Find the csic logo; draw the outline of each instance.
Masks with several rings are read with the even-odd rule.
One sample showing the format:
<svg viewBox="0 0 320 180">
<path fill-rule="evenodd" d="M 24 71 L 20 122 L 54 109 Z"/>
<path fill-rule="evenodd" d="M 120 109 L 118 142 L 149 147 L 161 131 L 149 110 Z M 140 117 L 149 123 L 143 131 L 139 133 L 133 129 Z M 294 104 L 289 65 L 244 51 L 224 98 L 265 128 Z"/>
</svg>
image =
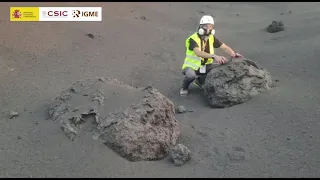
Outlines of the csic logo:
<svg viewBox="0 0 320 180">
<path fill-rule="evenodd" d="M 44 16 L 55 17 L 68 17 L 68 11 L 59 11 L 55 10 L 57 11 L 42 11 L 42 12 Z"/>
<path fill-rule="evenodd" d="M 15 20 L 15 18 L 21 18 L 22 14 L 21 14 L 20 10 L 14 10 L 13 14 L 12 12 L 12 16 Z"/>
<path fill-rule="evenodd" d="M 98 17 L 98 11 L 82 11 L 82 12 L 79 10 L 73 10 L 73 18 L 79 18 L 80 16 L 85 17 Z"/>
</svg>

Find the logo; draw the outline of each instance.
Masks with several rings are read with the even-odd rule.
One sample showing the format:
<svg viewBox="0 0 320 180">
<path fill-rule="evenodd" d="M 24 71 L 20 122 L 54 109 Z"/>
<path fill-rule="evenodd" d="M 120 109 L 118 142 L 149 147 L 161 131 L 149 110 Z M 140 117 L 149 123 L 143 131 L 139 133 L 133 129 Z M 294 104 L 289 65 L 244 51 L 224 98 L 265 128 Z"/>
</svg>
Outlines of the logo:
<svg viewBox="0 0 320 180">
<path fill-rule="evenodd" d="M 39 7 L 10 7 L 10 21 L 39 21 Z"/>
<path fill-rule="evenodd" d="M 39 7 L 39 21 L 102 21 L 102 8 L 100 7 Z M 22 17 L 25 17 L 24 13 L 23 15 L 22 13 Z"/>
<path fill-rule="evenodd" d="M 20 10 L 14 10 L 14 13 L 13 11 L 12 16 L 14 19 L 21 18 L 22 14 L 21 14 Z"/>
<path fill-rule="evenodd" d="M 59 10 L 54 11 L 50 10 L 51 11 L 42 11 L 43 16 L 48 17 L 68 17 L 68 11 L 57 11 Z"/>
<path fill-rule="evenodd" d="M 72 12 L 73 18 L 86 17 L 99 17 L 99 16 L 98 12 L 100 11 L 87 11 L 73 10 L 73 14 Z"/>
<path fill-rule="evenodd" d="M 73 16 L 73 18 L 79 18 L 81 13 L 81 11 L 79 10 L 73 10 L 73 14 L 72 12 Z"/>
</svg>

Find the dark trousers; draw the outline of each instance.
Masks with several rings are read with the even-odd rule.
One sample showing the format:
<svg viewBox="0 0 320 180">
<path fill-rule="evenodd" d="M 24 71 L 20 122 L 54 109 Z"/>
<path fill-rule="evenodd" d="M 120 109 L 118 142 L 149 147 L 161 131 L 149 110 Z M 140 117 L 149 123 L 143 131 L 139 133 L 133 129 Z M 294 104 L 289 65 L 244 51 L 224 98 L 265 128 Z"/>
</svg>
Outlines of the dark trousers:
<svg viewBox="0 0 320 180">
<path fill-rule="evenodd" d="M 187 89 L 188 89 L 190 84 L 194 81 L 197 75 L 198 75 L 198 79 L 201 84 L 204 84 L 207 74 L 208 73 L 217 65 L 214 64 L 207 64 L 206 67 L 206 73 L 201 74 L 198 69 L 196 72 L 195 70 L 189 67 L 186 67 L 182 72 L 183 75 L 185 75 L 185 79 L 184 77 L 182 88 L 186 90 Z"/>
</svg>

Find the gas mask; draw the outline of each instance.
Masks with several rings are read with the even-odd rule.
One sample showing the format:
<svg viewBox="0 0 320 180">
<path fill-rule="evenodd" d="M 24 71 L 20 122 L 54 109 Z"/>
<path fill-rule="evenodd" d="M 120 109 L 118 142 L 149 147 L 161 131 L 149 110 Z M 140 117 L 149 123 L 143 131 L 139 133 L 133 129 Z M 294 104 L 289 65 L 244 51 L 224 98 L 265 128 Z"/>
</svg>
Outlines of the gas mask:
<svg viewBox="0 0 320 180">
<path fill-rule="evenodd" d="M 198 30 L 199 35 L 204 36 L 209 36 L 210 34 L 213 35 L 215 34 L 215 29 L 214 29 L 210 31 L 209 29 L 205 28 L 202 26 L 200 26 Z"/>
</svg>

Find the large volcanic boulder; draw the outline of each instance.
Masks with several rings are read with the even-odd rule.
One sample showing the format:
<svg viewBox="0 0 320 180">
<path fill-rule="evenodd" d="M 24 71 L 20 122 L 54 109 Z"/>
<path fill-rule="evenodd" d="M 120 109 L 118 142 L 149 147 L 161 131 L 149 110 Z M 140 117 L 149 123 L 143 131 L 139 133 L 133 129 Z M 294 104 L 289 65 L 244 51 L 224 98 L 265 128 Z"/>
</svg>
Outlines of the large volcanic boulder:
<svg viewBox="0 0 320 180">
<path fill-rule="evenodd" d="M 114 80 L 98 79 L 90 79 L 76 82 L 72 87 L 62 92 L 60 96 L 56 98 L 49 108 L 49 115 L 54 120 L 59 120 L 63 130 L 69 138 L 73 140 L 90 125 L 90 132 L 93 132 L 94 139 L 103 141 L 108 146 L 121 155 L 131 161 L 152 160 L 158 160 L 164 158 L 176 144 L 180 132 L 178 122 L 175 118 L 175 110 L 172 102 L 157 90 L 151 87 L 143 88 L 134 88 Z"/>
<path fill-rule="evenodd" d="M 213 108 L 224 108 L 243 103 L 247 101 L 260 92 L 264 92 L 272 88 L 272 82 L 271 77 L 268 71 L 262 68 L 254 61 L 247 59 L 234 59 L 228 63 L 217 67 L 210 71 L 207 76 L 205 82 L 204 87 L 204 91 L 205 95 L 208 100 L 209 106 Z"/>
</svg>

